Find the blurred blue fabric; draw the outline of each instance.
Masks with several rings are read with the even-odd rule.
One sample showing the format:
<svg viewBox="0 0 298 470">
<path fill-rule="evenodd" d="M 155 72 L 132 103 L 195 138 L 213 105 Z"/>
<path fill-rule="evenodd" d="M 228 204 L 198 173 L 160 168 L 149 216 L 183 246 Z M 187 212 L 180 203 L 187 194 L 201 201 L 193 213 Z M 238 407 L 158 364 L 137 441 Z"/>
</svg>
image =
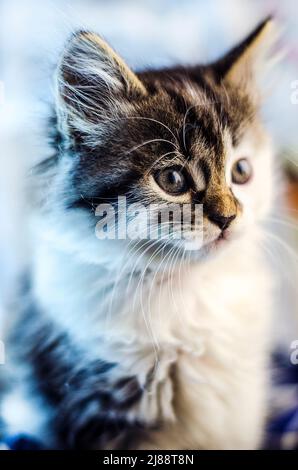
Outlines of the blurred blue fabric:
<svg viewBox="0 0 298 470">
<path fill-rule="evenodd" d="M 290 363 L 289 355 L 277 350 L 273 357 L 272 368 L 272 388 L 270 408 L 271 412 L 267 423 L 266 436 L 264 447 L 268 449 L 285 449 L 298 450 L 298 366 Z"/>
</svg>

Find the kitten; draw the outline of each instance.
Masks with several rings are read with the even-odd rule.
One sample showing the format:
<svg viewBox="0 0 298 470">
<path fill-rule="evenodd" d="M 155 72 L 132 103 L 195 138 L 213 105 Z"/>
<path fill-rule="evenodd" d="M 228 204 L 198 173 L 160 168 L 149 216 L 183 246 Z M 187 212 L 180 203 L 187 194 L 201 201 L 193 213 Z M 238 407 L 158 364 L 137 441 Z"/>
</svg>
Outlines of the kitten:
<svg viewBox="0 0 298 470">
<path fill-rule="evenodd" d="M 260 119 L 261 92 L 258 88 L 258 77 L 265 64 L 272 21 L 268 19 L 258 26 L 245 40 L 217 62 L 204 66 L 179 67 L 134 73 L 100 36 L 89 32 L 78 32 L 68 42 L 58 66 L 56 116 L 51 122 L 55 154 L 39 165 L 42 201 L 34 227 L 36 240 L 30 287 L 23 302 L 21 317 L 12 325 L 7 367 L 11 372 L 11 392 L 3 402 L 2 413 L 9 432 L 22 431 L 42 436 L 46 445 L 60 448 L 117 449 L 232 449 L 257 448 L 261 443 L 266 407 L 266 382 L 268 323 L 270 314 L 271 280 L 261 249 L 262 233 L 261 222 L 269 212 L 272 196 L 272 162 L 270 141 Z M 175 238 L 179 220 L 174 213 L 165 223 L 158 214 L 157 228 L 170 227 L 167 237 L 128 239 L 110 236 L 120 224 L 121 209 L 117 206 L 119 196 L 125 197 L 126 204 L 140 204 L 147 209 L 190 206 L 191 220 L 182 229 L 182 236 Z M 106 219 L 106 237 L 96 235 L 99 219 L 97 209 L 101 204 L 114 209 L 115 221 L 110 225 Z M 148 221 L 143 214 L 138 219 L 138 229 L 146 233 Z M 202 208 L 203 225 L 194 216 L 195 204 Z M 191 241 L 197 249 L 188 248 Z"/>
</svg>

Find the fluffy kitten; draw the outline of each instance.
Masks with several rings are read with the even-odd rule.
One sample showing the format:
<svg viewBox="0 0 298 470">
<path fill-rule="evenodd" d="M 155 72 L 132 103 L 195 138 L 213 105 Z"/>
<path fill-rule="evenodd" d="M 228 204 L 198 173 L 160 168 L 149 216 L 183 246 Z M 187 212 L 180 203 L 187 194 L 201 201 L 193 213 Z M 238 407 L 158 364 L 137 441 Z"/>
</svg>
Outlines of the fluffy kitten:
<svg viewBox="0 0 298 470">
<path fill-rule="evenodd" d="M 95 33 L 80 32 L 71 37 L 58 66 L 56 116 L 53 120 L 55 154 L 39 166 L 43 202 L 33 229 L 36 239 L 34 260 L 31 272 L 31 286 L 24 301 L 21 316 L 12 327 L 6 370 L 12 374 L 10 392 L 3 403 L 2 413 L 9 432 L 19 431 L 36 433 L 47 445 L 62 448 L 91 448 L 232 449 L 257 448 L 261 442 L 265 415 L 268 320 L 270 312 L 271 282 L 261 250 L 262 231 L 260 224 L 270 209 L 272 179 L 270 143 L 260 119 L 260 95 L 257 77 L 264 64 L 271 21 L 267 19 L 221 60 L 206 66 L 178 67 L 134 74 L 118 55 Z M 192 221 L 184 230 L 194 243 L 203 235 L 203 246 L 195 250 L 186 249 L 189 238 L 174 239 L 177 221 L 170 217 L 171 235 L 166 239 L 151 240 L 97 239 L 95 208 L 100 203 L 111 204 L 118 216 L 117 198 L 124 195 L 129 204 L 137 203 L 156 208 L 174 203 L 179 206 L 203 204 L 203 228 Z M 140 223 L 145 232 L 148 221 L 141 218 Z"/>
</svg>

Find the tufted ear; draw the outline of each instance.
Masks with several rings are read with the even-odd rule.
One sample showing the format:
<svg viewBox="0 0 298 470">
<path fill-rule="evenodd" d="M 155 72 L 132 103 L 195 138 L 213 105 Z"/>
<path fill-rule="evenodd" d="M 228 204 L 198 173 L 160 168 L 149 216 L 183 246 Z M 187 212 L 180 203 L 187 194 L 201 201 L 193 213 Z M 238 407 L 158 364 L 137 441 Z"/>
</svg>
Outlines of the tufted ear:
<svg viewBox="0 0 298 470">
<path fill-rule="evenodd" d="M 272 50 L 272 46 L 277 38 L 277 30 L 271 16 L 261 23 L 240 43 L 230 51 L 222 58 L 213 65 L 215 74 L 218 80 L 228 85 L 232 85 L 245 90 L 251 93 L 257 92 L 258 84 L 263 73 L 274 57 L 269 55 Z"/>
<path fill-rule="evenodd" d="M 122 101 L 126 103 L 132 100 L 141 98 L 146 95 L 146 90 L 144 85 L 125 63 L 119 55 L 101 38 L 97 34 L 89 32 L 78 32 L 71 38 L 62 55 L 57 72 L 57 107 L 61 122 L 64 127 L 64 131 L 88 133 L 92 127 L 96 126 L 110 115 L 114 116 Z"/>
</svg>

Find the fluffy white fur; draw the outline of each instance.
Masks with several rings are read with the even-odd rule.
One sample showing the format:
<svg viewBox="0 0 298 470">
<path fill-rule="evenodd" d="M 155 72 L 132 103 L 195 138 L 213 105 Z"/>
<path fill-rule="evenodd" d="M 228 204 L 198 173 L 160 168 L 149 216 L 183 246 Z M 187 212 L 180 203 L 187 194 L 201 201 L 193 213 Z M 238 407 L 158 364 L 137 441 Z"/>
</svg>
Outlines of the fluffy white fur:
<svg viewBox="0 0 298 470">
<path fill-rule="evenodd" d="M 261 128 L 255 123 L 237 148 L 233 149 L 227 135 L 225 140 L 226 166 L 226 180 L 243 207 L 243 211 L 232 225 L 231 240 L 225 241 L 205 259 L 197 261 L 193 256 L 186 263 L 173 256 L 167 260 L 131 250 L 126 241 L 99 241 L 89 226 L 89 216 L 84 210 L 68 211 L 49 203 L 50 211 L 45 218 L 38 218 L 33 231 L 36 238 L 33 271 L 34 296 L 47 314 L 73 337 L 93 360 L 97 358 L 120 363 L 119 376 L 136 375 L 144 388 L 142 399 L 131 411 L 131 417 L 152 424 L 159 420 L 163 423 L 161 430 L 153 431 L 148 439 L 140 444 L 140 448 L 182 449 L 251 449 L 260 446 L 266 409 L 266 379 L 271 290 L 271 277 L 266 267 L 262 247 L 264 240 L 260 223 L 269 211 L 272 193 L 271 149 L 267 137 Z M 244 157 L 250 159 L 254 175 L 250 182 L 241 186 L 233 185 L 230 179 L 231 167 L 236 160 Z M 72 165 L 71 159 L 61 159 L 51 189 L 53 195 L 59 187 L 59 178 L 65 175 L 64 165 Z M 218 237 L 219 229 L 207 221 L 203 240 L 208 243 Z M 108 78 L 105 67 L 101 75 L 105 83 Z M 151 372 L 152 378 L 149 389 L 145 382 Z"/>
<path fill-rule="evenodd" d="M 251 159 L 255 176 L 249 184 L 233 188 L 243 207 L 243 213 L 233 229 L 234 237 L 203 261 L 185 263 L 172 259 L 171 266 L 162 261 L 127 251 L 126 241 L 98 241 L 88 227 L 86 216 L 82 210 L 80 223 L 77 214 L 55 212 L 54 217 L 38 223 L 40 235 L 35 258 L 34 275 L 35 296 L 55 322 L 61 323 L 92 357 L 120 362 L 123 374 L 136 374 L 143 385 L 150 370 L 154 371 L 154 378 L 150 390 L 146 389 L 141 402 L 131 412 L 132 418 L 137 416 L 150 424 L 161 418 L 165 425 L 162 431 L 153 432 L 149 441 L 141 444 L 142 448 L 252 449 L 260 444 L 266 410 L 265 403 L 268 330 L 271 292 L 271 282 L 262 251 L 263 235 L 259 223 L 269 210 L 271 197 L 271 152 L 269 142 L 261 131 L 254 129 L 253 135 L 248 136 L 234 152 L 226 142 L 228 151 L 227 178 L 234 160 L 244 154 Z M 130 274 L 136 262 L 139 266 L 134 277 Z M 80 224 L 81 230 L 73 230 L 73 224 Z"/>
</svg>

